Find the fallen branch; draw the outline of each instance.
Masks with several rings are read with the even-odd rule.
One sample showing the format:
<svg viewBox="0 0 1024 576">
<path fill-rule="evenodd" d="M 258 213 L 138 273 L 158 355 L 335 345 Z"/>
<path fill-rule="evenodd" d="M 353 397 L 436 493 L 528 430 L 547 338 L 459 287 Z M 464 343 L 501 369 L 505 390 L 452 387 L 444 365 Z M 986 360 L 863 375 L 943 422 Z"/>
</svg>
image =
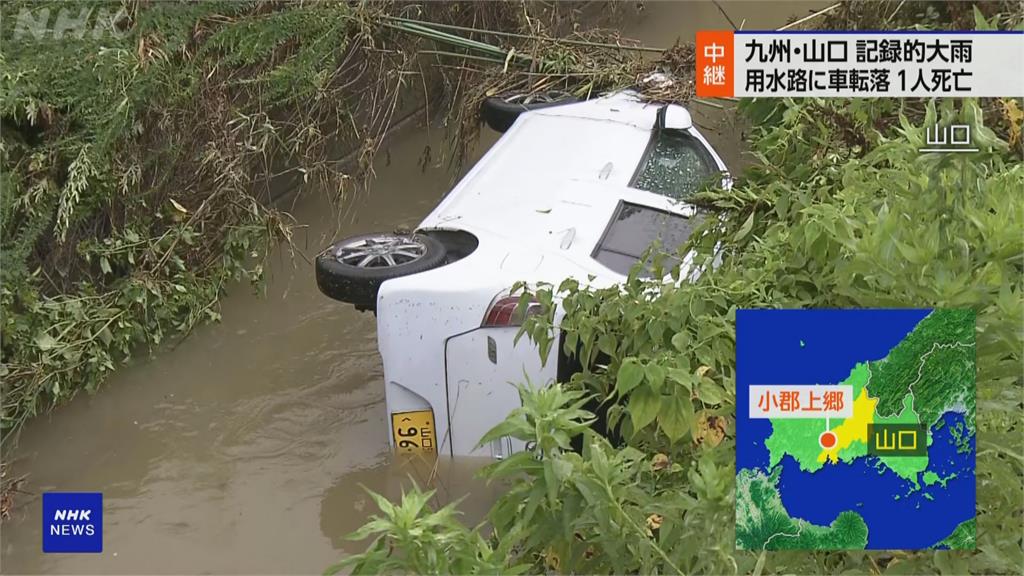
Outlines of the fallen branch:
<svg viewBox="0 0 1024 576">
<path fill-rule="evenodd" d="M 827 13 L 837 8 L 843 4 L 841 3 L 837 3 L 828 7 L 779 28 L 778 31 L 783 31 L 796 26 Z"/>
</svg>

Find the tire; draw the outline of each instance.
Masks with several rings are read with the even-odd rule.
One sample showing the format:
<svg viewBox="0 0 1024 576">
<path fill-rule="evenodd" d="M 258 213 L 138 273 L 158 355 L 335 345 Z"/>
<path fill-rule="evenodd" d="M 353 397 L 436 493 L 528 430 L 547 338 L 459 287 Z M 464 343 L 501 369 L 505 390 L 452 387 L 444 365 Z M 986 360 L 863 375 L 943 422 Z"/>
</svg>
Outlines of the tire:
<svg viewBox="0 0 1024 576">
<path fill-rule="evenodd" d="M 578 102 L 577 98 L 568 93 L 559 91 L 548 91 L 536 94 L 512 93 L 486 98 L 481 105 L 481 117 L 490 128 L 498 132 L 503 133 L 509 129 L 522 112 Z"/>
<path fill-rule="evenodd" d="M 375 310 L 377 296 L 381 283 L 390 279 L 419 273 L 441 266 L 446 260 L 446 247 L 438 240 L 430 235 L 379 233 L 355 236 L 337 242 L 317 257 L 315 266 L 317 283 L 321 292 L 333 299 L 353 304 L 360 310 Z"/>
</svg>

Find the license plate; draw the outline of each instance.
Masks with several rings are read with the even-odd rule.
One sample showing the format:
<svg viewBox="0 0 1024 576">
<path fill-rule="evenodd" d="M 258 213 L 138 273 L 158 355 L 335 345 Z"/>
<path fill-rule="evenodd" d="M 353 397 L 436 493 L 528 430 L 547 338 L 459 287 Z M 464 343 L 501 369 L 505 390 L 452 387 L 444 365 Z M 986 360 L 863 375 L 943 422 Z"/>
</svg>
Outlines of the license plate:
<svg viewBox="0 0 1024 576">
<path fill-rule="evenodd" d="M 434 454 L 436 450 L 436 436 L 435 436 L 433 415 L 431 410 L 422 410 L 409 412 L 393 413 L 391 417 L 396 449 L 397 453 L 425 453 Z"/>
</svg>

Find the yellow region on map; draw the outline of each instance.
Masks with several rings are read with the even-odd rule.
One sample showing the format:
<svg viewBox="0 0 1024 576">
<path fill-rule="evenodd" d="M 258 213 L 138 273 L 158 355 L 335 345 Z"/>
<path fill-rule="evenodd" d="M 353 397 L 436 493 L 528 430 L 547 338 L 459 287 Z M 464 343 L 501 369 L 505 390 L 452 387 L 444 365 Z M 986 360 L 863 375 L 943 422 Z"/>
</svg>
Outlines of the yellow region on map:
<svg viewBox="0 0 1024 576">
<path fill-rule="evenodd" d="M 838 462 L 838 455 L 839 451 L 848 447 L 854 442 L 859 441 L 866 444 L 868 440 L 867 435 L 868 424 L 873 422 L 874 412 L 879 399 L 869 397 L 865 387 L 854 403 L 852 417 L 846 419 L 832 430 L 836 435 L 837 441 L 835 445 L 829 449 L 821 451 L 817 459 L 819 463 L 825 461 L 827 457 L 834 465 Z"/>
</svg>

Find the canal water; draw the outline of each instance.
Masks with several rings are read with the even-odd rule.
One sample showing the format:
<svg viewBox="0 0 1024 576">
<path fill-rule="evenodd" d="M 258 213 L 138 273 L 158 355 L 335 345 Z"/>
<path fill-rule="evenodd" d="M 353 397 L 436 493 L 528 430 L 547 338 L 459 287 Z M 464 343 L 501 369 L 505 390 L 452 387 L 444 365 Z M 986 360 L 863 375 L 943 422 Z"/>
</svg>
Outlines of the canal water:
<svg viewBox="0 0 1024 576">
<path fill-rule="evenodd" d="M 30 474 L 11 518 L 0 526 L 0 571 L 6 574 L 319 573 L 343 556 L 366 546 L 343 539 L 377 510 L 363 486 L 395 498 L 410 480 L 437 490 L 439 504 L 465 496 L 460 508 L 469 522 L 478 522 L 500 489 L 473 478 L 482 461 L 441 459 L 436 465 L 394 460 L 388 451 L 381 364 L 377 353 L 374 317 L 325 298 L 317 291 L 310 263 L 281 249 L 273 255 L 266 290 L 259 296 L 237 286 L 222 304 L 223 322 L 199 328 L 189 338 L 117 372 L 96 395 L 81 394 L 71 402 L 29 423 L 14 453 L 4 455 L 17 472 Z M 412 126 L 393 135 L 376 168 L 377 177 L 368 191 L 350 200 L 343 216 L 336 215 L 325 195 L 307 194 L 297 197 L 290 211 L 302 227 L 295 241 L 309 258 L 334 236 L 414 227 L 448 191 L 453 176 L 444 166 L 420 165 L 426 145 L 437 151 L 445 145 L 441 130 Z M 42 554 L 40 493 L 48 491 L 101 491 L 104 495 L 104 550 L 102 554 Z M 688 42 L 697 29 L 726 29 L 731 27 L 713 3 L 648 2 L 640 13 L 621 26 L 624 34 L 652 46 L 668 47 L 679 37 Z M 733 20 L 748 29 L 781 27 L 790 15 L 802 16 L 824 5 L 810 2 L 721 2 Z M 694 117 L 729 166 L 739 166 L 743 132 L 717 110 L 694 106 Z M 485 131 L 468 165 L 495 141 L 498 135 Z"/>
</svg>

